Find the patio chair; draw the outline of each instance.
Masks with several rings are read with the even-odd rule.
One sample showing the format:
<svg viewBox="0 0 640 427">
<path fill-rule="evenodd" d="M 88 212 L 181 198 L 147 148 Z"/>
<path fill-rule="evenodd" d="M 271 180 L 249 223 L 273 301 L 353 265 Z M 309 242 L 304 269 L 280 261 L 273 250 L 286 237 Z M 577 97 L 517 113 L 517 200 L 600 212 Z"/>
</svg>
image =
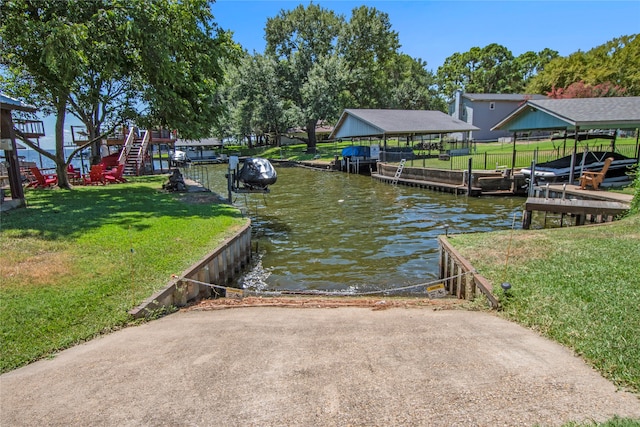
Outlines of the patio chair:
<svg viewBox="0 0 640 427">
<path fill-rule="evenodd" d="M 610 165 L 614 161 L 613 157 L 608 157 L 610 158 L 605 159 L 604 165 L 601 171 L 583 171 L 583 172 L 580 178 L 580 189 L 586 189 L 587 186 L 591 186 L 596 191 L 604 179 Z"/>
<path fill-rule="evenodd" d="M 104 175 L 105 180 L 109 183 L 123 183 L 127 181 L 124 177 L 123 179 L 124 164 L 119 164 L 117 167 L 112 170 L 108 172 L 105 172 Z"/>
<path fill-rule="evenodd" d="M 58 180 L 56 174 L 43 174 L 38 167 L 31 167 L 30 170 L 31 174 L 35 180 L 28 185 L 35 188 L 46 188 L 51 187 L 56 185 Z"/>
<path fill-rule="evenodd" d="M 100 185 L 100 184 L 104 185 L 105 183 L 104 173 L 104 169 L 102 164 L 92 165 L 89 174 L 89 176 L 85 175 L 83 177 L 83 183 L 86 185 Z"/>
<path fill-rule="evenodd" d="M 75 184 L 80 183 L 82 176 L 81 172 L 78 169 L 77 171 L 71 163 L 67 167 L 67 175 L 71 182 Z"/>
</svg>

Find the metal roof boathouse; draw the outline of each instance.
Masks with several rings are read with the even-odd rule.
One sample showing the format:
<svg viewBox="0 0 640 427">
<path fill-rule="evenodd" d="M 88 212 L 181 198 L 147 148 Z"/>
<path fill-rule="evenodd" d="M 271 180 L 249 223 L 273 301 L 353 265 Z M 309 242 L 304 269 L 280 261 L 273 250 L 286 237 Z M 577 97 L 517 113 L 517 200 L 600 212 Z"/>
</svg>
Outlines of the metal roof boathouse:
<svg viewBox="0 0 640 427">
<path fill-rule="evenodd" d="M 640 127 L 640 97 L 606 97 L 604 98 L 581 98 L 561 99 L 529 100 L 511 114 L 495 125 L 492 129 L 504 129 L 514 132 L 543 129 L 587 130 L 592 129 L 627 129 Z"/>
<path fill-rule="evenodd" d="M 410 136 L 459 132 L 467 132 L 479 129 L 463 121 L 452 117 L 440 111 L 424 110 L 359 109 L 345 109 L 329 138 L 332 139 L 362 137 L 379 137 L 385 141 L 389 137 Z"/>
</svg>

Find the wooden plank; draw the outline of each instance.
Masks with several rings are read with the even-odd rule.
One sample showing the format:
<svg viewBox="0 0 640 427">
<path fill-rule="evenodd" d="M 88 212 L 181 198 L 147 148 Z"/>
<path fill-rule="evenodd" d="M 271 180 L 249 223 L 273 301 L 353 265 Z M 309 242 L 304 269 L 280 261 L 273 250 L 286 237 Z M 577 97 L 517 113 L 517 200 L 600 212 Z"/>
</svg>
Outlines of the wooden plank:
<svg viewBox="0 0 640 427">
<path fill-rule="evenodd" d="M 451 259 L 453 263 L 460 267 L 462 271 L 471 273 L 475 284 L 479 291 L 486 297 L 493 308 L 498 308 L 499 304 L 497 299 L 493 294 L 493 285 L 485 278 L 476 272 L 474 267 L 451 245 L 446 236 L 439 236 L 438 241 L 445 252 Z M 449 291 L 452 293 L 450 288 Z"/>
<path fill-rule="evenodd" d="M 584 215 L 588 214 L 597 215 L 615 215 L 623 213 L 630 208 L 627 204 L 618 202 L 597 200 L 556 199 L 530 197 L 526 200 L 525 207 L 525 211 L 539 211 L 559 213 L 566 213 L 578 215 Z"/>
</svg>

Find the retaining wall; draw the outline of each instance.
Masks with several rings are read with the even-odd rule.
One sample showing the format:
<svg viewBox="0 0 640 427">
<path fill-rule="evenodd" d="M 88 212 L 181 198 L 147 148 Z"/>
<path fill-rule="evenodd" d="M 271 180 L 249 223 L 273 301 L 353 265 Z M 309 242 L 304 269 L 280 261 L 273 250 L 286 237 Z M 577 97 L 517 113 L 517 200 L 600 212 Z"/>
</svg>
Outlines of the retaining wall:
<svg viewBox="0 0 640 427">
<path fill-rule="evenodd" d="M 479 294 L 484 295 L 492 308 L 499 308 L 499 303 L 493 292 L 493 286 L 488 280 L 476 272 L 472 265 L 454 248 L 445 236 L 439 236 L 438 240 L 440 248 L 440 258 L 439 262 L 440 274 L 446 289 L 450 295 L 454 295 L 461 299 L 472 300 Z"/>
<path fill-rule="evenodd" d="M 232 282 L 251 261 L 251 225 L 249 220 L 246 225 L 233 236 L 228 238 L 201 260 L 190 267 L 179 276 L 172 279 L 165 288 L 157 292 L 148 298 L 139 306 L 128 312 L 135 318 L 148 316 L 156 310 L 173 306 L 183 306 L 192 300 L 206 298 L 212 295 L 212 288 L 194 281 L 225 286 Z"/>
</svg>

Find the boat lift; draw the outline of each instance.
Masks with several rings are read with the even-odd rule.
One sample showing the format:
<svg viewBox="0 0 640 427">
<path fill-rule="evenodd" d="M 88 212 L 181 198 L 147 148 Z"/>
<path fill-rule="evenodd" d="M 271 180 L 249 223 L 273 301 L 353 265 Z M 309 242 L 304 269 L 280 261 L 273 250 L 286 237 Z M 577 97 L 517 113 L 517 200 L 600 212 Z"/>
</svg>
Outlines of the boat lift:
<svg viewBox="0 0 640 427">
<path fill-rule="evenodd" d="M 266 194 L 270 192 L 270 191 L 267 185 L 249 185 L 245 182 L 243 182 L 240 176 L 240 160 L 238 156 L 229 156 L 229 168 L 228 172 L 225 176 L 227 177 L 228 197 L 228 202 L 232 204 L 232 193 L 255 193 Z"/>
</svg>

